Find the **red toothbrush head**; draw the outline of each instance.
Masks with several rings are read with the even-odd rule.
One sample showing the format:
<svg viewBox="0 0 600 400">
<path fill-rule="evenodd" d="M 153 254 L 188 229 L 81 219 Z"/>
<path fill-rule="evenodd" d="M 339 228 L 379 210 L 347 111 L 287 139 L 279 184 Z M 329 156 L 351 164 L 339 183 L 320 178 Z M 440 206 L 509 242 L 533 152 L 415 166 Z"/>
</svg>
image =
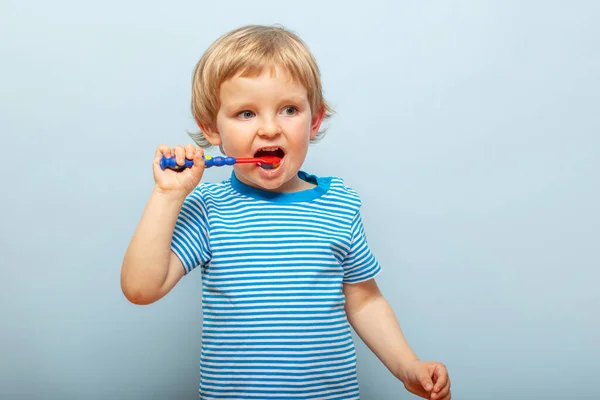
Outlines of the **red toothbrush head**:
<svg viewBox="0 0 600 400">
<path fill-rule="evenodd" d="M 280 165 L 281 161 L 282 160 L 278 157 L 274 156 L 263 156 L 261 157 L 257 157 L 257 162 L 262 168 L 267 169 L 272 169 L 276 168 Z"/>
</svg>

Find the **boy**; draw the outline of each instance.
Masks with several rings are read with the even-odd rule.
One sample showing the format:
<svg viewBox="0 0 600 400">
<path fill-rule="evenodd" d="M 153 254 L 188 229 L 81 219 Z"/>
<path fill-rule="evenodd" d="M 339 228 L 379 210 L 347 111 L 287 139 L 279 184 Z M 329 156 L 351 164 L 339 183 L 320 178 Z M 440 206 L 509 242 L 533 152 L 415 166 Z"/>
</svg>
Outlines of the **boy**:
<svg viewBox="0 0 600 400">
<path fill-rule="evenodd" d="M 318 138 L 322 121 L 332 113 L 323 97 L 318 67 L 309 50 L 296 35 L 280 27 L 246 26 L 225 34 L 209 47 L 196 67 L 193 85 L 192 112 L 202 132 L 194 138 L 201 148 L 158 146 L 153 164 L 155 187 L 123 260 L 121 286 L 126 297 L 135 304 L 151 304 L 166 295 L 182 277 L 200 265 L 203 282 L 203 325 L 200 384 L 200 399 L 359 399 L 355 353 L 350 326 L 409 391 L 426 399 L 450 400 L 450 381 L 444 364 L 420 361 L 408 345 L 390 307 L 377 288 L 374 277 L 382 270 L 366 241 L 359 210 L 361 203 L 359 196 L 338 178 L 315 177 L 301 170 L 310 142 Z M 200 183 L 204 170 L 202 147 L 219 146 L 224 154 L 234 157 L 280 156 L 281 164 L 270 170 L 260 165 L 234 165 L 231 178 L 218 184 Z M 175 156 L 179 165 L 190 158 L 195 165 L 180 172 L 158 167 L 162 156 Z"/>
</svg>

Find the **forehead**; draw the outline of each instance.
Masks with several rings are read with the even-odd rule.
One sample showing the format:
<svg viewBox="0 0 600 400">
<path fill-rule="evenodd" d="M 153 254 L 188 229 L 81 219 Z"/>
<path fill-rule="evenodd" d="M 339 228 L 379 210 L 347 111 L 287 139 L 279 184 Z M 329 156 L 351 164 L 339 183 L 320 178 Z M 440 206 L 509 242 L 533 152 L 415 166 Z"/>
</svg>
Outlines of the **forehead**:
<svg viewBox="0 0 600 400">
<path fill-rule="evenodd" d="M 222 83 L 220 89 L 220 96 L 222 101 L 232 101 L 241 96 L 249 96 L 266 99 L 271 98 L 275 98 L 283 96 L 307 99 L 307 90 L 293 75 L 284 69 L 275 67 L 277 68 L 266 68 L 259 73 L 254 73 L 240 72 Z"/>
<path fill-rule="evenodd" d="M 270 80 L 292 85 L 294 84 L 303 85 L 303 82 L 298 73 L 293 68 L 273 63 L 266 63 L 268 64 L 252 65 L 242 68 L 231 76 L 229 80 L 237 78 L 242 78 L 251 79 L 253 78 L 265 80 Z"/>
</svg>

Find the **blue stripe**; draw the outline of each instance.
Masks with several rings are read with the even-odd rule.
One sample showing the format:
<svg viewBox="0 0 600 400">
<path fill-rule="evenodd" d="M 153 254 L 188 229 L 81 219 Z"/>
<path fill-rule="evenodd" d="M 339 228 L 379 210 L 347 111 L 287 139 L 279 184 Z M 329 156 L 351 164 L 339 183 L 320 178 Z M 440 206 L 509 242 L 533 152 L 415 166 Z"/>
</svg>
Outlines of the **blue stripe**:
<svg viewBox="0 0 600 400">
<path fill-rule="evenodd" d="M 241 338 L 248 339 L 248 332 L 236 331 L 237 334 L 227 335 L 227 337 L 223 336 L 224 332 L 219 335 L 214 335 L 210 333 L 203 334 L 202 337 L 203 340 L 212 339 L 221 340 L 231 338 Z M 339 336 L 343 336 L 343 332 L 339 332 L 326 334 L 318 333 L 320 334 L 311 334 L 303 330 L 296 332 L 302 334 L 300 337 L 304 339 L 317 339 L 330 338 Z M 258 339 L 277 339 L 281 340 L 283 338 L 279 335 L 259 334 L 255 331 L 251 338 Z M 270 333 L 287 333 L 290 331 L 285 331 L 273 332 Z M 311 330 L 310 332 L 315 332 L 315 330 Z M 294 331 L 289 333 L 295 333 Z M 306 343 L 311 343 L 307 341 Z M 289 344 L 292 346 L 294 344 Z M 322 330 L 318 332 L 322 332 Z"/>
<path fill-rule="evenodd" d="M 337 366 L 346 366 L 355 363 L 356 359 L 355 355 L 350 357 L 340 357 L 329 360 L 322 360 L 316 361 L 312 360 L 303 362 L 301 361 L 291 361 L 277 360 L 276 364 L 272 359 L 269 366 L 263 368 L 288 370 L 309 371 L 315 369 L 315 365 L 300 365 L 303 364 L 317 364 L 323 367 L 331 369 Z M 261 368 L 261 366 L 251 365 L 254 364 L 266 364 L 257 361 L 247 360 L 236 360 L 236 364 L 235 369 L 246 370 Z M 205 364 L 212 369 L 219 369 L 232 370 L 231 361 L 222 361 L 211 359 L 211 364 Z M 213 365 L 220 363 L 224 365 Z M 291 364 L 289 365 L 280 365 L 282 364 Z M 204 359 L 205 362 L 209 360 Z"/>
<path fill-rule="evenodd" d="M 278 311 L 277 314 L 295 315 L 316 314 L 321 314 L 327 311 L 338 313 L 344 311 L 343 305 L 339 305 L 335 308 L 328 304 L 317 304 L 310 307 L 315 308 L 320 308 L 317 310 L 306 310 L 294 311 L 283 308 Z M 259 316 L 265 314 L 259 310 L 264 309 L 272 309 L 274 306 L 248 306 L 246 307 L 235 307 L 236 310 L 243 310 L 247 308 L 248 312 L 225 313 L 228 317 L 237 316 Z M 211 306 L 210 309 L 214 311 L 204 311 L 203 313 L 205 317 L 209 315 L 216 316 L 223 316 L 222 310 L 231 310 L 231 307 L 217 307 Z M 292 305 L 288 308 L 303 308 Z M 268 315 L 272 313 L 267 313 Z"/>
<path fill-rule="evenodd" d="M 320 370 L 316 372 L 307 371 L 285 372 L 268 370 L 263 370 L 259 372 L 247 372 L 249 371 L 237 372 L 231 371 L 230 375 L 246 375 L 261 376 L 261 379 L 278 380 L 287 380 L 286 377 L 294 377 L 293 381 L 297 381 L 299 382 L 317 379 L 323 379 L 340 375 L 350 371 L 350 374 L 356 375 L 356 370 L 353 364 L 349 364 L 329 371 L 324 370 Z M 216 375 L 217 371 L 203 371 L 200 376 Z M 230 380 L 230 378 L 221 375 L 220 379 L 226 380 Z M 308 376 L 313 376 L 316 378 L 308 378 Z M 275 377 L 273 378 L 263 378 L 265 377 Z M 239 378 L 243 380 L 247 378 Z"/>
<path fill-rule="evenodd" d="M 261 362 L 258 360 L 271 360 L 280 358 L 285 360 L 285 362 L 301 362 L 298 360 L 292 360 L 295 358 L 308 358 L 319 357 L 319 355 L 294 354 L 272 354 L 244 352 L 224 352 L 202 351 L 201 353 L 203 357 L 225 357 L 227 356 L 232 358 L 247 357 L 255 358 L 251 362 Z M 332 356 L 339 356 L 348 353 L 348 344 L 342 351 L 334 351 L 324 354 L 326 353 L 321 354 L 321 358 L 309 360 L 313 362 L 319 362 L 324 359 L 325 356 L 330 357 L 325 361 L 330 361 Z"/>
<path fill-rule="evenodd" d="M 320 292 L 307 292 L 299 293 L 292 291 L 288 293 L 281 293 L 277 295 L 274 299 L 283 301 L 285 300 L 285 296 L 289 297 L 289 301 L 299 301 L 294 299 L 296 297 L 320 297 L 317 299 L 313 299 L 316 301 L 334 301 L 334 299 L 343 300 L 344 298 L 341 291 L 328 294 Z M 235 303 L 244 303 L 240 299 L 258 297 L 259 295 L 251 294 L 240 294 L 236 293 L 234 298 L 229 298 L 229 303 L 235 300 Z M 217 292 L 206 292 L 202 295 L 205 299 L 222 298 L 224 294 Z M 328 300 L 324 300 L 323 295 L 329 296 Z M 251 301 L 246 301 L 246 303 L 257 303 L 253 300 Z M 266 294 L 262 293 L 259 296 L 264 297 Z M 304 300 L 304 299 L 300 301 L 312 301 L 310 300 Z"/>
<path fill-rule="evenodd" d="M 304 343 L 301 345 L 305 346 L 309 345 L 315 347 L 306 347 L 308 349 L 319 349 L 321 348 L 326 349 L 333 346 L 327 346 L 319 347 L 319 345 L 336 344 L 339 346 L 343 346 L 351 342 L 352 337 L 348 335 L 341 339 L 329 340 L 322 340 L 310 341 L 310 343 Z M 228 346 L 234 346 L 241 349 L 245 346 L 249 348 L 254 348 L 259 345 L 249 344 L 246 340 L 238 342 L 226 342 L 220 341 L 205 343 L 205 348 L 216 348 Z M 304 347 L 298 347 L 298 342 L 282 340 L 278 341 L 261 343 L 262 345 L 279 346 L 284 346 L 285 351 L 290 351 L 291 346 L 295 346 L 295 351 L 301 351 Z"/>
<path fill-rule="evenodd" d="M 319 277 L 322 275 L 327 277 L 340 272 L 339 267 L 334 267 L 330 268 L 324 267 L 320 269 L 316 268 L 288 269 L 282 268 L 272 272 L 269 276 L 271 278 L 283 279 L 295 276 L 301 271 L 303 277 L 310 276 Z M 217 272 L 210 270 L 207 274 L 213 281 L 224 280 L 228 281 L 235 280 L 246 280 L 252 278 L 247 276 L 239 276 L 240 272 L 235 266 L 231 271 Z M 242 272 L 245 274 L 255 274 L 259 276 L 264 275 L 263 271 L 257 270 L 256 269 Z"/>
<path fill-rule="evenodd" d="M 200 390 L 201 399 L 219 399 L 242 400 L 254 400 L 256 399 L 265 400 L 265 394 L 257 395 L 240 395 L 236 394 L 235 396 L 227 395 L 209 394 L 213 392 Z M 353 400 L 358 399 L 358 388 L 354 389 L 331 391 L 327 393 L 328 400 Z M 303 396 L 302 399 L 306 400 L 319 399 L 323 399 L 324 395 L 320 394 L 316 395 Z M 268 396 L 268 400 L 289 400 L 295 398 L 290 396 L 276 397 Z M 331 395 L 337 395 L 344 396 L 337 399 L 331 399 Z M 355 393 L 357 397 L 348 398 L 347 396 Z"/>
<path fill-rule="evenodd" d="M 282 286 L 275 289 L 271 288 L 258 288 L 260 287 L 245 289 L 236 289 L 237 292 L 245 293 L 250 292 L 261 292 L 274 293 L 280 291 L 287 291 L 294 292 L 297 296 L 299 290 L 307 291 L 310 290 L 314 291 L 318 295 L 328 294 L 330 293 L 334 294 L 339 292 L 340 288 L 336 286 L 330 285 L 328 288 L 324 285 L 320 285 L 315 284 L 300 288 L 292 286 Z M 206 290 L 212 293 L 222 293 L 220 286 L 216 288 L 213 288 L 207 285 L 204 285 Z M 238 285 L 236 285 L 228 285 L 234 287 Z M 244 285 L 249 286 L 250 284 Z"/>
<path fill-rule="evenodd" d="M 253 309 L 272 308 L 278 305 L 282 307 L 321 307 L 326 308 L 344 306 L 344 298 L 340 295 L 337 304 L 332 298 L 326 302 L 321 298 L 306 298 L 300 299 L 279 297 L 267 300 L 260 300 L 261 306 L 241 306 L 238 304 L 257 304 L 257 300 L 249 300 L 241 301 L 236 295 L 235 305 L 235 309 Z M 233 304 L 231 300 L 227 301 L 222 301 L 210 300 L 210 296 L 205 296 L 205 305 L 211 309 L 224 309 L 229 310 L 232 308 Z M 288 305 L 283 303 L 300 303 L 300 305 L 296 305 L 292 304 Z M 217 307 L 214 305 L 229 305 L 226 307 Z M 303 304 L 301 303 L 317 303 L 315 304 Z M 214 296 L 215 298 L 219 298 L 218 296 Z"/>
<path fill-rule="evenodd" d="M 264 353 L 275 352 L 289 352 L 291 347 L 261 347 L 257 346 L 244 348 L 239 348 L 237 352 L 231 352 L 231 347 L 215 346 L 209 345 L 205 345 L 204 349 L 208 351 L 209 349 L 214 352 L 224 352 L 233 354 L 237 354 L 241 352 L 245 353 L 248 350 L 264 352 Z M 314 353 L 325 352 L 329 350 L 333 350 L 345 348 L 353 343 L 350 340 L 345 343 L 340 345 L 328 346 L 317 347 L 299 348 L 294 348 L 294 352 L 301 353 Z"/>
<path fill-rule="evenodd" d="M 247 392 L 252 392 L 252 388 L 265 388 L 282 389 L 275 392 L 279 394 L 288 393 L 309 393 L 315 390 L 313 388 L 305 389 L 301 386 L 297 385 L 281 383 L 274 384 L 268 383 L 242 384 L 233 384 L 229 382 L 225 383 L 211 382 L 206 385 L 225 388 L 240 388 Z M 341 389 L 346 386 L 345 384 L 353 380 L 353 378 L 338 380 L 330 380 L 330 389 Z M 210 379 L 206 377 L 205 381 L 210 381 Z M 316 383 L 317 386 L 321 384 Z M 285 389 L 292 389 L 291 391 Z M 311 385 L 315 387 L 315 384 Z"/>
</svg>

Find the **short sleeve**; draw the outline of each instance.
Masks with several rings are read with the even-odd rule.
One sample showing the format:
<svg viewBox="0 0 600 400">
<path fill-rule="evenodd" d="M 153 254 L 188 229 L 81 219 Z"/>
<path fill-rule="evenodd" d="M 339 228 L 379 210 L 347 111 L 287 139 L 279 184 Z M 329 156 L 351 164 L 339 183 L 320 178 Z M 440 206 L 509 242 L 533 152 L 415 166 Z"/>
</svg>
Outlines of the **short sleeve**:
<svg viewBox="0 0 600 400">
<path fill-rule="evenodd" d="M 343 283 L 349 284 L 362 282 L 373 278 L 381 271 L 381 267 L 378 261 L 371 251 L 368 245 L 360 213 L 358 210 L 353 219 L 351 227 L 351 244 L 350 249 L 342 264 L 344 271 Z"/>
<path fill-rule="evenodd" d="M 187 274 L 198 266 L 207 264 L 211 258 L 211 254 L 209 240 L 209 227 L 205 203 L 200 189 L 196 188 L 186 199 L 181 209 L 176 222 L 171 244 L 171 249 L 181 261 Z"/>
</svg>

